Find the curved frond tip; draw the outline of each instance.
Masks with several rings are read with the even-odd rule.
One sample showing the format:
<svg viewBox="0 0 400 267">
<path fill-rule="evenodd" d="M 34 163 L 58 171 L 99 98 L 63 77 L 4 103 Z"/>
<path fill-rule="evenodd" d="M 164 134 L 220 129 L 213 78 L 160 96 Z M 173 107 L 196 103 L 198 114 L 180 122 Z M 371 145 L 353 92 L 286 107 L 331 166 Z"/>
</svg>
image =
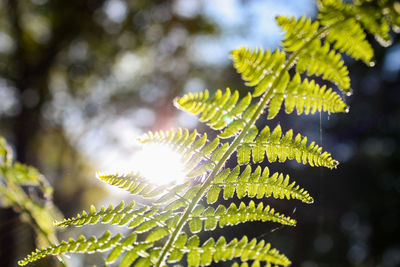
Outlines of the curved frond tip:
<svg viewBox="0 0 400 267">
<path fill-rule="evenodd" d="M 133 172 L 129 174 L 107 173 L 97 172 L 96 175 L 97 178 L 109 184 L 125 190 L 132 194 L 138 195 L 144 198 L 153 198 L 163 194 L 165 189 L 172 185 L 158 186 L 150 183 L 142 176 L 138 173 Z"/>
<path fill-rule="evenodd" d="M 334 48 L 343 52 L 356 59 L 360 59 L 368 65 L 373 65 L 373 50 L 371 45 L 366 39 L 366 35 L 361 24 L 359 23 L 358 18 L 360 17 L 355 11 L 352 4 L 348 4 L 335 0 L 323 0 L 319 2 L 319 7 L 318 18 L 321 24 L 329 28 L 326 39 L 329 43 L 333 44 Z"/>
<path fill-rule="evenodd" d="M 235 90 L 232 94 L 231 91 L 228 87 L 224 92 L 221 90 L 217 90 L 213 96 L 210 98 L 208 89 L 203 92 L 187 94 L 180 98 L 176 98 L 174 102 L 176 107 L 184 111 L 194 115 L 200 115 L 199 120 L 209 125 L 212 129 L 221 130 L 228 127 L 223 133 L 218 136 L 224 138 L 228 138 L 241 131 L 251 115 L 247 111 L 252 99 L 251 94 L 249 93 L 239 101 L 239 92 Z"/>
<path fill-rule="evenodd" d="M 65 219 L 61 221 L 54 221 L 54 225 L 58 227 L 66 227 L 71 225 L 82 226 L 88 224 L 95 224 L 99 222 L 106 223 L 112 221 L 116 223 L 115 217 L 122 219 L 122 217 L 131 212 L 135 206 L 135 201 L 133 201 L 125 207 L 124 201 L 121 201 L 115 208 L 111 203 L 107 209 L 103 206 L 102 206 L 100 211 L 97 212 L 95 207 L 92 204 L 89 212 L 84 211 L 81 213 L 76 215 L 76 217 Z"/>
<path fill-rule="evenodd" d="M 274 81 L 277 77 L 279 72 L 284 68 L 284 64 L 286 60 L 286 55 L 284 52 L 277 49 L 272 53 L 268 50 L 264 52 L 262 48 L 256 49 L 249 49 L 246 47 L 240 47 L 232 52 L 233 63 L 238 73 L 242 74 L 242 79 L 246 81 L 246 85 L 251 86 L 256 86 L 253 95 L 256 97 L 262 95 L 266 91 L 270 90 Z"/>
<path fill-rule="evenodd" d="M 110 249 L 118 243 L 121 238 L 121 234 L 117 234 L 111 238 L 111 232 L 107 231 L 98 239 L 93 236 L 87 239 L 82 235 L 77 239 L 75 240 L 71 238 L 67 241 L 63 241 L 57 245 L 53 245 L 47 248 L 43 249 L 37 249 L 24 259 L 17 262 L 21 267 L 31 262 L 36 261 L 48 255 L 59 255 L 72 252 L 77 253 L 92 253 L 100 251 L 105 251 Z"/>
</svg>

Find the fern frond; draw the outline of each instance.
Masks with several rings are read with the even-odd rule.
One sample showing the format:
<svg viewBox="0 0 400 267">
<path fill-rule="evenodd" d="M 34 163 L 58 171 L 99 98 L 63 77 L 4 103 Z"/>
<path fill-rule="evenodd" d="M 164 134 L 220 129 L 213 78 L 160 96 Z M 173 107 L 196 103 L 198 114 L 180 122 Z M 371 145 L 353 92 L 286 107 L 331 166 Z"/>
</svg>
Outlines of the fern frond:
<svg viewBox="0 0 400 267">
<path fill-rule="evenodd" d="M 321 0 L 319 6 L 318 18 L 321 24 L 330 28 L 326 36 L 326 40 L 334 45 L 334 48 L 343 52 L 356 59 L 361 59 L 368 65 L 374 64 L 372 63 L 373 56 L 373 49 L 366 39 L 366 35 L 361 25 L 357 20 L 356 15 L 352 9 L 352 5 L 346 4 L 339 0 Z"/>
<path fill-rule="evenodd" d="M 121 218 L 126 214 L 132 211 L 135 205 L 135 201 L 133 201 L 125 207 L 125 202 L 121 201 L 115 208 L 111 203 L 106 210 L 106 208 L 103 205 L 98 213 L 95 208 L 92 204 L 89 212 L 84 211 L 81 213 L 76 215 L 76 217 L 65 219 L 61 221 L 54 221 L 54 225 L 58 227 L 66 227 L 71 225 L 82 226 L 88 224 L 97 224 L 101 219 L 101 222 L 106 223 L 112 221 L 115 216 L 119 216 Z"/>
<path fill-rule="evenodd" d="M 96 174 L 97 178 L 111 185 L 118 187 L 127 191 L 133 194 L 140 196 L 144 198 L 153 198 L 163 194 L 167 188 L 172 186 L 168 185 L 161 186 L 152 184 L 146 181 L 146 179 L 139 174 L 133 172 L 129 174 L 107 173 L 97 172 Z"/>
<path fill-rule="evenodd" d="M 390 12 L 390 7 L 386 7 L 388 8 L 384 12 L 384 8 L 379 8 L 373 3 L 364 2 L 364 3 L 357 5 L 353 7 L 358 19 L 361 23 L 364 28 L 369 32 L 374 35 L 375 39 L 379 42 L 381 46 L 388 46 L 392 44 L 392 39 L 389 33 L 390 31 L 390 27 L 388 19 L 385 15 Z"/>
<path fill-rule="evenodd" d="M 232 128 L 235 124 L 234 134 L 230 134 L 231 130 L 226 131 L 219 137 L 226 138 L 231 136 L 242 130 L 249 117 L 247 113 L 245 112 L 251 102 L 252 98 L 250 93 L 238 102 L 239 96 L 238 91 L 234 91 L 233 95 L 228 87 L 224 93 L 221 90 L 217 90 L 215 94 L 210 98 L 208 89 L 203 92 L 187 94 L 180 98 L 176 98 L 174 102 L 176 107 L 193 115 L 200 115 L 199 120 L 206 123 L 208 125 L 213 129 L 220 130 L 226 127 Z"/>
<path fill-rule="evenodd" d="M 187 260 L 189 266 L 193 267 L 210 265 L 213 262 L 231 260 L 235 258 L 240 258 L 241 261 L 255 260 L 269 264 L 273 264 L 283 266 L 287 266 L 291 264 L 290 260 L 284 255 L 277 250 L 271 247 L 269 243 L 265 244 L 264 240 L 258 241 L 253 238 L 250 242 L 246 236 L 244 236 L 239 240 L 235 238 L 228 243 L 224 237 L 220 237 L 217 242 L 212 238 L 209 239 L 200 246 L 200 242 L 199 237 L 195 235 L 187 239 L 187 235 L 181 234 L 174 245 L 170 256 L 168 262 L 172 263 L 180 260 L 185 252 L 188 251 Z"/>
<path fill-rule="evenodd" d="M 347 93 L 350 91 L 350 79 L 348 75 L 348 70 L 340 56 L 333 50 L 331 50 L 329 44 L 321 45 L 321 42 L 319 38 L 314 39 L 319 28 L 319 22 L 315 22 L 311 23 L 311 19 L 302 16 L 298 21 L 295 17 L 290 17 L 280 16 L 276 18 L 279 25 L 286 33 L 283 43 L 284 49 L 289 52 L 298 51 L 296 70 L 299 73 L 306 71 L 308 76 L 317 75 L 336 84 L 340 89 Z"/>
<path fill-rule="evenodd" d="M 274 161 L 284 162 L 288 159 L 295 159 L 298 163 L 308 164 L 311 166 L 322 166 L 330 168 L 334 168 L 338 165 L 338 161 L 334 160 L 328 152 L 322 152 L 322 148 L 313 142 L 307 145 L 307 137 L 303 137 L 298 133 L 293 140 L 293 131 L 289 130 L 283 136 L 281 126 L 277 125 L 271 134 L 268 126 L 265 127 L 255 139 L 254 138 L 257 132 L 249 132 L 248 137 L 243 139 L 243 143 L 239 147 L 237 152 L 238 162 L 241 165 L 250 163 L 250 155 L 252 154 L 254 163 L 258 163 L 264 160 L 265 153 L 269 162 L 276 162 Z"/>
<path fill-rule="evenodd" d="M 270 90 L 273 83 L 277 77 L 279 72 L 283 70 L 286 57 L 285 53 L 279 50 L 276 50 L 272 53 L 268 50 L 264 52 L 262 48 L 249 50 L 247 47 L 241 47 L 232 51 L 232 56 L 234 67 L 236 68 L 237 72 L 241 74 L 242 79 L 246 81 L 246 85 L 251 86 L 256 86 L 252 96 L 258 97 L 266 91 Z M 276 87 L 285 87 L 283 80 L 281 85 L 277 85 Z"/>
<path fill-rule="evenodd" d="M 225 169 L 218 174 L 212 184 L 207 194 L 207 203 L 211 204 L 217 201 L 217 200 L 222 189 L 224 199 L 232 198 L 236 192 L 238 199 L 247 196 L 252 198 L 255 197 L 259 199 L 271 196 L 278 199 L 296 199 L 309 204 L 314 201 L 307 191 L 302 188 L 293 181 L 290 181 L 289 176 L 277 173 L 271 174 L 268 167 L 264 167 L 263 171 L 259 165 L 253 172 L 250 165 L 247 165 L 244 171 L 240 175 L 240 167 L 236 166 L 233 170 Z"/>
<path fill-rule="evenodd" d="M 82 226 L 90 224 L 103 223 L 112 224 L 121 226 L 125 225 L 129 228 L 136 228 L 136 232 L 143 232 L 148 231 L 157 226 L 166 227 L 165 221 L 172 217 L 172 211 L 162 213 L 158 213 L 159 209 L 157 206 L 150 207 L 146 206 L 142 208 L 134 210 L 134 201 L 133 201 L 125 207 L 123 200 L 115 208 L 110 204 L 107 210 L 103 205 L 98 213 L 93 205 L 92 205 L 89 213 L 85 211 L 76 215 L 76 217 L 65 219 L 60 222 L 55 222 L 55 225 L 59 227 L 65 227 L 73 225 L 78 226 Z"/>
<path fill-rule="evenodd" d="M 389 1 L 385 3 L 384 3 L 382 9 L 381 7 L 382 13 L 384 13 L 385 14 L 388 21 L 390 22 L 392 30 L 396 33 L 400 33 L 400 14 L 397 2 L 393 2 Z"/>
<path fill-rule="evenodd" d="M 319 22 L 317 21 L 311 22 L 311 19 L 303 16 L 298 19 L 294 18 L 296 17 L 277 16 L 276 20 L 279 26 L 286 32 L 284 39 L 282 43 L 284 50 L 288 52 L 294 52 L 302 48 L 306 43 L 310 41 L 315 37 L 315 33 L 319 30 Z"/>
<path fill-rule="evenodd" d="M 330 44 L 326 43 L 322 46 L 320 40 L 315 40 L 309 45 L 309 49 L 304 51 L 300 56 L 297 62 L 296 69 L 297 73 L 302 73 L 306 71 L 308 76 L 315 75 L 320 76 L 324 79 L 332 82 L 336 84 L 340 90 L 349 95 L 351 94 L 349 73 L 347 67 L 342 59 L 340 54 L 336 53 L 336 51 L 330 48 Z"/>
<path fill-rule="evenodd" d="M 343 112 L 347 112 L 348 108 L 346 104 L 337 93 L 330 88 L 328 90 L 325 85 L 321 87 L 313 80 L 309 81 L 307 78 L 302 82 L 299 74 L 296 74 L 290 82 L 285 93 L 276 93 L 272 96 L 269 107 L 268 119 L 272 119 L 277 115 L 281 108 L 283 101 L 285 101 L 285 112 L 288 114 L 292 113 L 296 106 L 298 116 L 304 112 L 307 116 L 309 113 L 314 114 L 317 110 L 332 113 Z"/>
<path fill-rule="evenodd" d="M 299 74 L 307 70 L 308 76 L 317 75 L 336 84 L 339 88 L 345 92 L 348 92 L 350 88 L 350 82 L 349 73 L 344 63 L 339 54 L 332 50 L 328 44 L 322 45 L 320 39 L 314 39 L 319 27 L 319 23 L 316 21 L 312 23 L 310 18 L 302 17 L 298 19 L 291 17 L 280 16 L 276 18 L 279 26 L 286 32 L 284 41 L 282 43 L 285 50 L 289 52 L 298 52 L 297 57 L 298 58 L 296 70 Z"/>
<path fill-rule="evenodd" d="M 288 115 L 293 112 L 294 108 L 296 108 L 298 116 L 303 113 L 308 114 L 313 114 L 317 111 L 322 111 L 331 113 L 346 112 L 348 111 L 348 107 L 338 94 L 332 90 L 332 88 L 327 89 L 325 85 L 321 87 L 313 80 L 305 79 L 301 82 L 300 74 L 296 74 L 290 82 L 287 89 L 286 95 L 284 96 L 285 104 L 285 111 Z M 273 98 L 270 105 L 272 105 L 275 100 Z M 283 100 L 279 104 L 279 100 L 277 100 L 279 107 Z"/>
<path fill-rule="evenodd" d="M 185 169 L 188 172 L 186 176 L 190 178 L 198 176 L 214 168 L 215 163 L 219 161 L 229 146 L 229 143 L 220 144 L 219 137 L 207 143 L 207 135 L 198 136 L 196 129 L 191 134 L 188 129 L 182 130 L 180 127 L 178 130 L 160 131 L 154 133 L 150 132 L 142 137 L 139 141 L 145 144 L 151 143 L 166 144 L 176 151 L 182 154 L 182 160 L 184 161 Z"/>
<path fill-rule="evenodd" d="M 238 208 L 233 202 L 227 209 L 224 205 L 220 205 L 215 209 L 212 207 L 205 207 L 201 205 L 198 205 L 190 216 L 189 226 L 192 233 L 196 233 L 203 230 L 203 221 L 204 223 L 204 230 L 208 231 L 213 230 L 219 225 L 220 228 L 229 225 L 235 225 L 246 222 L 253 221 L 260 221 L 264 222 L 269 221 L 276 222 L 285 225 L 296 226 L 296 221 L 288 216 L 275 212 L 275 210 L 268 205 L 264 208 L 262 201 L 256 206 L 255 201 L 250 201 L 248 205 L 242 202 L 241 202 Z"/>
<path fill-rule="evenodd" d="M 47 248 L 35 251 L 22 260 L 18 261 L 19 265 L 23 266 L 27 264 L 38 260 L 48 255 L 60 255 L 66 253 L 72 252 L 79 253 L 92 253 L 101 251 L 105 251 L 110 249 L 118 243 L 122 236 L 119 233 L 112 237 L 110 232 L 106 231 L 99 239 L 93 236 L 87 239 L 82 235 L 77 239 L 75 240 L 71 238 L 67 241 L 63 241 L 57 245 L 53 245 Z"/>
</svg>

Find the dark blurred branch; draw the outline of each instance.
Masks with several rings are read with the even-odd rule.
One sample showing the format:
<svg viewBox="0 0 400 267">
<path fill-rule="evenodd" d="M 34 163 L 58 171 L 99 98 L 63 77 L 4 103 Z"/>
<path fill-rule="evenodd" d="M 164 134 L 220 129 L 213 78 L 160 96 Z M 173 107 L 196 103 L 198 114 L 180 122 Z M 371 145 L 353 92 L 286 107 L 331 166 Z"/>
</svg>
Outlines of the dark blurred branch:
<svg viewBox="0 0 400 267">
<path fill-rule="evenodd" d="M 21 107 L 19 114 L 15 117 L 13 125 L 14 143 L 18 160 L 24 163 L 30 163 L 36 165 L 40 159 L 28 154 L 33 152 L 29 148 L 41 133 L 41 115 L 43 104 L 50 99 L 48 84 L 50 71 L 57 59 L 57 55 L 89 27 L 96 27 L 91 19 L 94 12 L 102 5 L 104 1 L 83 1 L 77 0 L 69 1 L 55 0 L 47 3 L 50 16 L 51 26 L 51 38 L 47 43 L 41 44 L 34 41 L 24 29 L 21 22 L 23 2 L 15 0 L 9 0 L 6 2 L 8 11 L 7 13 L 9 22 L 11 26 L 11 35 L 15 44 L 15 48 L 14 52 L 11 56 L 11 66 L 5 74 L 13 83 L 19 94 L 21 101 L 20 105 Z M 14 236 L 4 234 L 10 229 L 1 227 L 0 232 L 0 236 L 7 236 L 6 240 L 2 239 L 8 245 L 2 248 L 2 253 L 7 256 L 2 258 L 2 265 L 7 266 L 11 266 L 15 265 L 15 248 L 17 244 Z M 31 90 L 37 94 L 38 102 L 34 105 L 27 105 L 24 102 L 24 94 L 27 90 Z M 17 220 L 17 215 L 10 209 L 1 212 L 1 215 Z"/>
</svg>

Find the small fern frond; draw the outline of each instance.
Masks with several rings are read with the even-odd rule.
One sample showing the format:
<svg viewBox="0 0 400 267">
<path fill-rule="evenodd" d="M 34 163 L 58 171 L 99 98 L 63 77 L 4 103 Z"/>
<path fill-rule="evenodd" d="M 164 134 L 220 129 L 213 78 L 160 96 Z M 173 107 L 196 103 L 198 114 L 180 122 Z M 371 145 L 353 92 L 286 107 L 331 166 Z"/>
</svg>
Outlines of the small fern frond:
<svg viewBox="0 0 400 267">
<path fill-rule="evenodd" d="M 171 185 L 162 186 L 151 184 L 145 180 L 146 179 L 139 174 L 134 172 L 129 174 L 107 173 L 97 172 L 96 174 L 97 178 L 111 185 L 118 187 L 127 191 L 133 194 L 140 196 L 144 198 L 153 198 L 158 196 L 164 193 Z"/>
<path fill-rule="evenodd" d="M 282 43 L 284 50 L 288 52 L 294 52 L 298 50 L 304 46 L 304 45 L 315 37 L 315 33 L 319 30 L 319 22 L 317 21 L 311 22 L 311 19 L 303 16 L 298 19 L 294 18 L 296 17 L 277 16 L 276 20 L 279 26 L 286 32 L 284 39 Z"/>
<path fill-rule="evenodd" d="M 284 51 L 276 50 L 272 53 L 268 50 L 264 52 L 263 49 L 253 49 L 251 50 L 245 47 L 241 47 L 232 51 L 232 56 L 234 67 L 236 68 L 237 72 L 241 74 L 243 80 L 245 80 L 247 86 L 256 86 L 256 87 L 252 95 L 256 97 L 271 89 L 272 84 L 277 77 L 277 75 L 284 67 L 284 63 L 286 59 Z M 285 87 L 281 85 L 280 87 Z"/>
<path fill-rule="evenodd" d="M 253 221 L 260 221 L 264 222 L 269 221 L 276 222 L 285 225 L 295 226 L 297 221 L 277 212 L 268 205 L 264 208 L 262 201 L 256 206 L 255 201 L 250 201 L 248 205 L 242 202 L 241 202 L 238 208 L 233 202 L 227 209 L 224 205 L 220 205 L 215 209 L 212 207 L 205 207 L 201 205 L 198 205 L 190 216 L 189 226 L 191 233 L 196 233 L 203 230 L 203 221 L 204 223 L 204 230 L 208 231 L 213 230 L 219 225 L 220 228 L 231 225 L 236 225 L 242 223 Z"/>
<path fill-rule="evenodd" d="M 199 120 L 206 123 L 208 125 L 213 129 L 220 130 L 232 124 L 235 125 L 235 135 L 238 131 L 242 130 L 249 117 L 246 111 L 251 102 L 252 98 L 250 93 L 238 102 L 239 96 L 239 92 L 234 90 L 233 95 L 228 87 L 224 93 L 221 90 L 217 90 L 215 94 L 210 98 L 208 89 L 203 92 L 187 94 L 180 98 L 175 99 L 174 103 L 176 107 L 184 111 L 193 115 L 200 115 Z M 223 138 L 231 137 L 226 135 L 226 133 L 219 136 Z M 234 126 L 230 126 L 231 129 Z"/>
<path fill-rule="evenodd" d="M 321 24 L 330 28 L 326 36 L 326 40 L 334 45 L 334 48 L 343 52 L 356 59 L 360 59 L 368 65 L 374 64 L 372 63 L 373 56 L 373 49 L 366 39 L 366 35 L 361 25 L 357 20 L 351 5 L 346 4 L 338 0 L 321 0 L 319 6 L 318 18 Z"/>
<path fill-rule="evenodd" d="M 103 223 L 107 223 L 111 221 L 115 222 L 120 220 L 125 215 L 129 213 L 134 210 L 135 204 L 134 200 L 125 207 L 125 202 L 121 201 L 115 208 L 111 203 L 106 209 L 103 205 L 98 213 L 95 208 L 92 204 L 89 212 L 84 211 L 81 213 L 76 215 L 76 217 L 65 219 L 61 221 L 55 221 L 54 225 L 58 227 L 66 227 L 72 225 L 81 226 L 89 224 L 95 224 L 100 221 Z M 120 219 L 114 219 L 115 217 L 118 218 Z"/>
<path fill-rule="evenodd" d="M 219 137 L 207 143 L 207 135 L 198 136 L 196 129 L 191 134 L 188 129 L 182 130 L 180 127 L 178 130 L 160 131 L 154 133 L 150 132 L 143 136 L 140 140 L 143 144 L 157 143 L 158 144 L 164 144 L 169 146 L 177 152 L 182 154 L 182 158 L 185 168 L 188 173 L 185 175 L 189 178 L 198 176 L 214 168 L 215 167 L 215 163 L 219 161 L 229 146 L 229 143 L 220 144 Z"/>
<path fill-rule="evenodd" d="M 268 119 L 272 119 L 277 115 L 281 108 L 283 101 L 285 101 L 285 112 L 288 114 L 292 113 L 296 107 L 298 115 L 303 114 L 309 115 L 309 113 L 314 114 L 317 110 L 332 113 L 343 112 L 347 112 L 348 108 L 346 104 L 337 93 L 330 88 L 328 90 L 325 85 L 321 87 L 313 80 L 309 81 L 307 78 L 302 82 L 299 74 L 296 74 L 290 82 L 285 93 L 276 93 L 272 96 L 269 107 Z"/>
<path fill-rule="evenodd" d="M 131 229 L 135 229 L 135 232 L 139 233 L 143 233 L 153 229 L 156 227 L 160 227 L 166 229 L 168 234 L 168 228 L 166 221 L 171 219 L 174 215 L 172 209 L 165 212 L 159 212 L 159 207 L 157 206 L 150 207 L 146 206 L 142 208 L 134 210 L 134 200 L 124 208 L 124 201 L 120 201 L 122 202 L 114 208 L 111 204 L 107 209 L 103 206 L 98 213 L 92 205 L 89 213 L 85 211 L 75 217 L 66 219 L 60 222 L 55 222 L 55 225 L 59 227 L 65 227 L 73 225 L 78 226 L 78 227 L 90 224 L 102 223 L 122 226 L 126 226 Z"/>
<path fill-rule="evenodd" d="M 166 207 L 170 210 L 174 210 L 186 205 L 191 193 L 199 188 L 193 187 L 187 190 L 190 186 L 190 181 L 185 182 L 181 184 L 176 185 L 172 183 L 168 185 L 163 185 L 157 186 L 149 183 L 143 178 L 138 174 L 133 173 L 120 175 L 118 174 L 103 174 L 98 172 L 97 177 L 103 181 L 109 184 L 125 190 L 130 193 L 140 196 L 143 198 L 149 198 L 154 199 L 154 204 L 163 204 L 168 203 L 170 204 Z M 188 191 L 182 196 L 181 193 L 186 190 Z"/>
<path fill-rule="evenodd" d="M 330 88 L 328 90 L 325 85 L 321 87 L 313 80 L 308 80 L 307 78 L 302 81 L 299 74 L 296 74 L 290 82 L 287 89 L 286 95 L 284 96 L 285 104 L 285 111 L 288 115 L 293 112 L 294 108 L 296 108 L 298 116 L 304 112 L 306 115 L 310 113 L 313 114 L 317 111 L 322 111 L 331 113 L 346 112 L 348 111 L 348 107 L 339 95 Z M 275 100 L 272 98 L 270 106 L 273 106 L 274 101 L 278 102 L 276 105 L 280 106 L 283 100 Z"/>
<path fill-rule="evenodd" d="M 385 8 L 387 9 L 383 11 L 384 8 L 377 8 L 377 6 L 372 3 L 365 2 L 361 5 L 355 5 L 354 10 L 359 20 L 365 29 L 369 32 L 374 35 L 375 39 L 380 43 L 380 45 L 385 47 L 392 44 L 392 39 L 389 33 L 390 31 L 390 25 L 386 16 L 390 11 L 390 6 Z"/>
<path fill-rule="evenodd" d="M 39 249 L 33 252 L 24 259 L 17 262 L 19 265 L 23 266 L 27 264 L 38 260 L 48 255 L 60 255 L 66 253 L 72 252 L 79 253 L 89 253 L 100 252 L 108 250 L 115 246 L 118 243 L 122 236 L 119 233 L 112 237 L 110 232 L 106 231 L 99 239 L 93 236 L 87 239 L 82 235 L 77 239 L 75 240 L 71 238 L 67 241 L 63 241 L 57 245 L 53 245 L 47 248 L 39 250 Z"/>
<path fill-rule="evenodd" d="M 399 7 L 397 2 L 393 2 L 389 1 L 385 3 L 381 3 L 384 5 L 380 8 L 382 14 L 385 14 L 388 21 L 390 22 L 392 30 L 396 33 L 400 33 L 400 16 Z"/>
<path fill-rule="evenodd" d="M 320 0 L 318 5 L 319 11 L 319 18 L 322 25 L 329 25 L 336 24 L 328 34 L 328 38 L 338 46 L 342 46 L 341 50 L 347 53 L 357 59 L 359 58 L 369 65 L 373 65 L 372 59 L 373 55 L 373 51 L 370 45 L 365 39 L 364 29 L 373 35 L 380 44 L 385 47 L 392 44 L 392 39 L 389 33 L 391 29 L 396 32 L 400 32 L 400 18 L 398 8 L 398 3 L 395 1 L 357 1 L 353 4 L 345 3 L 339 0 Z M 340 36 L 340 33 L 347 34 L 344 36 Z"/>
<path fill-rule="evenodd" d="M 231 198 L 236 194 L 239 199 L 247 196 L 251 198 L 255 197 L 258 199 L 271 196 L 278 199 L 296 199 L 309 204 L 314 201 L 307 191 L 302 188 L 293 181 L 290 181 L 289 176 L 277 173 L 271 174 L 268 167 L 264 167 L 263 171 L 259 165 L 253 172 L 250 165 L 247 165 L 244 171 L 240 175 L 240 167 L 236 166 L 233 170 L 225 169 L 218 174 L 212 184 L 207 194 L 207 203 L 211 204 L 217 201 L 221 190 L 223 191 L 223 198 L 226 199 Z"/>
<path fill-rule="evenodd" d="M 363 30 L 361 26 L 355 19 L 352 18 L 342 22 L 336 26 L 331 28 L 327 35 L 326 40 L 331 43 L 334 44 L 334 48 L 346 53 L 350 56 L 356 59 L 360 59 L 364 61 L 367 65 L 373 65 L 373 50 L 371 46 L 366 39 L 366 35 Z"/>
<path fill-rule="evenodd" d="M 315 22 L 311 23 L 311 19 L 304 17 L 302 17 L 298 20 L 294 17 L 289 18 L 284 16 L 280 16 L 276 18 L 279 26 L 286 32 L 285 38 L 283 42 L 283 46 L 286 51 L 291 52 L 298 51 L 296 70 L 299 73 L 306 71 L 308 76 L 317 75 L 336 84 L 340 89 L 347 93 L 350 91 L 350 79 L 348 75 L 348 70 L 340 56 L 333 50 L 331 50 L 329 44 L 326 43 L 322 46 L 319 38 L 313 39 L 319 28 L 319 22 Z"/>
<path fill-rule="evenodd" d="M 297 73 L 302 73 L 306 71 L 308 76 L 316 75 L 318 76 L 322 76 L 323 79 L 330 81 L 337 85 L 340 90 L 349 95 L 351 94 L 349 73 L 347 68 L 342 59 L 340 54 L 336 53 L 336 51 L 330 48 L 330 44 L 326 43 L 322 46 L 320 40 L 315 40 L 309 45 L 309 49 L 302 53 L 297 62 L 296 69 Z"/>
<path fill-rule="evenodd" d="M 195 235 L 188 239 L 184 233 L 177 240 L 173 247 L 173 250 L 168 260 L 171 263 L 177 262 L 182 258 L 184 253 L 188 251 L 187 260 L 188 266 L 193 267 L 210 265 L 210 263 L 231 260 L 235 258 L 240 258 L 241 261 L 255 260 L 269 264 L 274 264 L 280 266 L 287 266 L 291 264 L 290 260 L 284 255 L 277 250 L 271 247 L 269 243 L 265 244 L 264 240 L 258 241 L 253 238 L 250 242 L 246 236 L 244 236 L 239 240 L 236 238 L 228 243 L 224 237 L 220 237 L 217 242 L 212 238 L 209 239 L 200 246 L 200 242 L 199 237 Z"/>
<path fill-rule="evenodd" d="M 249 132 L 248 137 L 244 138 L 242 143 L 239 147 L 237 153 L 238 163 L 242 165 L 250 163 L 250 157 L 252 153 L 254 163 L 258 163 L 263 161 L 266 153 L 269 162 L 276 162 L 274 161 L 284 162 L 288 159 L 295 159 L 298 163 L 308 164 L 311 166 L 322 166 L 330 168 L 334 168 L 338 165 L 338 161 L 334 160 L 328 152 L 322 152 L 322 148 L 313 142 L 307 145 L 307 137 L 303 137 L 298 133 L 293 140 L 293 131 L 289 130 L 283 136 L 281 126 L 279 125 L 274 128 L 271 134 L 269 127 L 267 126 L 255 137 L 258 131 Z"/>
</svg>

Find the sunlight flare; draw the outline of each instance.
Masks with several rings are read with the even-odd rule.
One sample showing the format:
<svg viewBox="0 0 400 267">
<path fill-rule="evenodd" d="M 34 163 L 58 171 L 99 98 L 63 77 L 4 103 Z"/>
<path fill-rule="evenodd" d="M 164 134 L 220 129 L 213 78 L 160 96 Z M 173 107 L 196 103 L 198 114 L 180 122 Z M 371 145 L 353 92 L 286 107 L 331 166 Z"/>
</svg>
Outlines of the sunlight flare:
<svg viewBox="0 0 400 267">
<path fill-rule="evenodd" d="M 171 147 L 163 144 L 145 144 L 142 150 L 138 151 L 133 158 L 134 170 L 137 171 L 150 182 L 154 184 L 159 185 L 167 184 L 173 182 L 180 183 L 184 181 L 186 177 L 184 170 L 184 166 L 182 162 L 181 156 L 178 152 L 174 151 Z"/>
</svg>

